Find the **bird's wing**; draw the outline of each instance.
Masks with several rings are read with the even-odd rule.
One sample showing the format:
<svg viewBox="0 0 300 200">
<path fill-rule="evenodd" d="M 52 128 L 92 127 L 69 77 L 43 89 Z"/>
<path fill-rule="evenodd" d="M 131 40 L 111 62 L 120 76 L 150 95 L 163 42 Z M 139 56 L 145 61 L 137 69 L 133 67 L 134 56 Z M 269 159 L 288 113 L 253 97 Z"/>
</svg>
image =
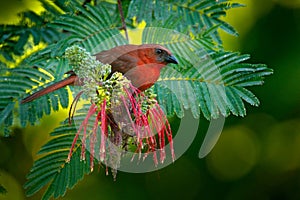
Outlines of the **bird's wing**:
<svg viewBox="0 0 300 200">
<path fill-rule="evenodd" d="M 116 72 L 116 71 L 120 72 L 124 74 L 125 73 L 130 69 L 131 69 L 137 65 L 138 61 L 137 49 L 138 45 L 122 45 L 124 46 L 119 46 L 111 49 L 109 50 L 103 51 L 95 55 L 97 60 L 98 60 L 105 64 L 110 64 L 112 67 L 112 72 Z"/>
</svg>

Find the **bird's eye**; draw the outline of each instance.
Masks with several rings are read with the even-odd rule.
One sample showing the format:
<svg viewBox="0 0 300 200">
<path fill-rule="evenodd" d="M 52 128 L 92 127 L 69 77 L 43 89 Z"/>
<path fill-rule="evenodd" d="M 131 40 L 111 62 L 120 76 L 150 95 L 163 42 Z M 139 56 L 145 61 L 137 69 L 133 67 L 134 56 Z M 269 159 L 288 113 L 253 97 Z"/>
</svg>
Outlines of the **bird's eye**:
<svg viewBox="0 0 300 200">
<path fill-rule="evenodd" d="M 160 49 L 156 49 L 156 53 L 159 54 L 163 53 L 162 52 L 162 50 Z"/>
</svg>

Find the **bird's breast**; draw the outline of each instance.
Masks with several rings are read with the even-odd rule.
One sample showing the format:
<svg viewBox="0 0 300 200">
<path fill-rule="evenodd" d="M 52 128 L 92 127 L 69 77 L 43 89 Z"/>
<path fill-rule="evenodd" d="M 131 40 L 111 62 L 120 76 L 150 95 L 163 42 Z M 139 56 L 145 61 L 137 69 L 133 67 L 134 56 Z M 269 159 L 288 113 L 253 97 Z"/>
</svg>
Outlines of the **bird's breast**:
<svg viewBox="0 0 300 200">
<path fill-rule="evenodd" d="M 131 82 L 136 88 L 138 88 L 143 91 L 151 87 L 158 79 L 160 75 L 160 71 L 161 67 L 157 65 L 147 64 L 145 65 L 139 65 L 131 69 L 124 74 Z"/>
</svg>

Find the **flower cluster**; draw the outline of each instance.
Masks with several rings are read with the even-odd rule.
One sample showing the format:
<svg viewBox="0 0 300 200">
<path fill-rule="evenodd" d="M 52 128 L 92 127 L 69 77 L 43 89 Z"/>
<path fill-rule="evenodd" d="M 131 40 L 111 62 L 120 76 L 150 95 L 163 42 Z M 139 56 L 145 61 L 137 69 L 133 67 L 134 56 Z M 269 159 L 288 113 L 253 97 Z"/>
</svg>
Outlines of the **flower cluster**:
<svg viewBox="0 0 300 200">
<path fill-rule="evenodd" d="M 83 93 L 91 103 L 74 139 L 68 158 L 70 160 L 77 141 L 80 135 L 81 141 L 81 159 L 85 161 L 86 149 L 90 150 L 90 156 L 91 170 L 93 170 L 95 158 L 111 168 L 115 178 L 121 157 L 122 152 L 132 149 L 140 158 L 143 152 L 143 159 L 146 158 L 149 152 L 153 153 L 153 159 L 156 166 L 158 163 L 157 152 L 159 152 L 161 164 L 165 159 L 166 155 L 165 150 L 165 139 L 166 137 L 171 148 L 172 159 L 174 160 L 174 154 L 172 142 L 172 134 L 170 126 L 166 117 L 163 111 L 158 104 L 155 98 L 156 96 L 151 89 L 142 92 L 135 88 L 127 78 L 118 72 L 111 74 L 111 66 L 100 62 L 88 52 L 84 49 L 78 46 L 71 46 L 66 51 L 66 56 L 80 80 L 80 84 L 82 88 L 81 92 L 75 97 L 70 110 L 70 119 L 74 115 L 77 103 Z"/>
</svg>

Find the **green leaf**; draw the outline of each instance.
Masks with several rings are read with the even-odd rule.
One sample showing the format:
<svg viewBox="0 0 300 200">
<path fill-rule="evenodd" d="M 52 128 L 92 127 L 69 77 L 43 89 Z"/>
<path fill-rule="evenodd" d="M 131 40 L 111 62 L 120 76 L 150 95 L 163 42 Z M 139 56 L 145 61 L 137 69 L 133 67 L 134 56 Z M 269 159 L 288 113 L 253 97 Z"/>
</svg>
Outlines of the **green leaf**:
<svg viewBox="0 0 300 200">
<path fill-rule="evenodd" d="M 5 195 L 7 192 L 6 188 L 4 187 L 0 184 L 0 193 L 1 195 Z"/>
<path fill-rule="evenodd" d="M 181 70 L 177 71 L 167 66 L 161 73 L 161 78 L 155 86 L 158 94 L 164 94 L 164 99 L 172 99 L 172 102 L 168 101 L 162 101 L 161 98 L 158 98 L 159 103 L 165 108 L 168 115 L 176 114 L 179 117 L 183 117 L 182 109 L 191 109 L 195 118 L 199 117 L 200 110 L 206 119 L 217 118 L 221 115 L 227 116 L 231 113 L 240 116 L 245 116 L 245 108 L 243 100 L 254 106 L 258 106 L 259 102 L 255 95 L 243 86 L 250 86 L 262 83 L 264 76 L 269 75 L 273 72 L 264 65 L 257 65 L 242 63 L 250 57 L 247 55 L 240 55 L 236 53 L 224 52 L 210 54 L 210 57 L 200 57 L 197 65 L 191 65 L 183 67 L 179 66 Z M 187 53 L 185 48 L 173 48 L 171 43 L 169 47 L 177 56 L 181 54 L 195 56 L 191 53 Z"/>
<path fill-rule="evenodd" d="M 80 7 L 76 7 L 80 14 L 75 16 L 68 13 L 62 16 L 51 25 L 51 27 L 56 28 L 64 29 L 66 31 L 70 32 L 69 36 L 58 42 L 56 46 L 57 51 L 52 52 L 52 57 L 62 55 L 67 47 L 68 47 L 75 43 L 81 45 L 89 51 L 93 53 L 97 53 L 103 50 L 111 48 L 115 46 L 128 43 L 125 39 L 120 33 L 116 23 L 111 20 L 113 18 L 106 8 L 105 6 L 100 5 L 95 7 L 88 5 L 86 9 Z"/>
<path fill-rule="evenodd" d="M 244 5 L 236 3 L 233 3 L 228 0 L 217 1 L 207 0 L 191 1 L 187 0 L 179 1 L 152 1 L 134 0 L 130 2 L 127 20 L 129 22 L 132 18 L 136 17 L 137 22 L 146 21 L 147 25 L 154 26 L 153 21 L 157 20 L 162 22 L 167 29 L 168 26 L 167 20 L 174 16 L 181 16 L 181 23 L 179 24 L 184 24 L 184 26 L 179 25 L 173 28 L 181 32 L 186 32 L 186 30 L 190 30 L 190 33 L 197 35 L 205 30 L 208 30 L 216 26 L 220 28 L 229 34 L 237 36 L 238 34 L 233 27 L 221 19 L 219 17 L 226 15 L 226 10 L 233 8 L 241 7 Z M 222 43 L 220 38 L 217 32 L 211 32 L 211 36 L 215 42 Z"/>
<path fill-rule="evenodd" d="M 20 14 L 21 20 L 19 25 L 0 25 L 0 42 L 1 48 L 0 53 L 9 61 L 15 61 L 15 55 L 20 56 L 24 54 L 26 49 L 31 48 L 32 44 L 36 45 L 40 42 L 50 43 L 59 39 L 61 34 L 56 30 L 50 27 L 44 25 L 48 22 L 51 17 L 52 19 L 51 13 L 48 13 L 48 15 L 38 15 L 31 11 L 26 11 Z M 33 42 L 29 39 L 32 38 Z"/>
<path fill-rule="evenodd" d="M 7 104 L 5 108 L 0 112 L 0 125 L 4 122 L 5 118 L 6 120 L 8 116 L 12 115 L 12 112 L 15 105 L 15 102 L 10 102 L 12 103 Z"/>
<path fill-rule="evenodd" d="M 48 187 L 42 199 L 48 199 L 52 197 L 56 198 L 60 197 L 64 195 L 68 188 L 72 188 L 76 183 L 82 179 L 84 175 L 90 173 L 90 162 L 88 158 L 86 161 L 81 161 L 80 156 L 80 147 L 78 142 L 69 163 L 66 162 L 69 152 L 69 148 L 71 147 L 76 131 L 77 131 L 75 126 L 70 126 L 66 124 L 62 124 L 62 126 L 54 130 L 53 135 L 57 135 L 59 132 L 59 136 L 55 137 L 43 146 L 39 152 L 43 156 L 37 160 L 36 160 L 30 172 L 27 176 L 28 181 L 26 182 L 24 186 L 27 190 L 26 195 L 30 196 L 34 194 L 42 188 L 48 185 Z M 89 157 L 89 153 L 87 151 L 85 156 Z"/>
<path fill-rule="evenodd" d="M 48 153 L 57 149 L 66 149 L 70 148 L 70 144 L 72 144 L 74 136 L 75 135 L 65 135 L 55 138 L 49 142 L 48 141 L 47 146 L 43 146 L 40 150 L 39 153 Z"/>
</svg>

